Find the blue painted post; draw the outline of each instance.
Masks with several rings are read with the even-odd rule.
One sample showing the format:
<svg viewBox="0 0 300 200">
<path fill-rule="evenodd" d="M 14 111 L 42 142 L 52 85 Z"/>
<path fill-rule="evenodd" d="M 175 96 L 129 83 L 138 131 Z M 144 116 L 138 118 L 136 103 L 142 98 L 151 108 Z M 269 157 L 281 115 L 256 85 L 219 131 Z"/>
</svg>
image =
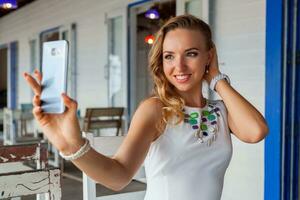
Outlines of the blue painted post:
<svg viewBox="0 0 300 200">
<path fill-rule="evenodd" d="M 281 196 L 281 146 L 282 138 L 281 134 L 282 122 L 282 80 L 283 42 L 282 44 L 283 36 L 283 0 L 267 0 L 266 25 L 266 99 L 265 114 L 269 127 L 269 134 L 265 141 L 265 181 L 264 200 L 280 200 Z"/>
</svg>

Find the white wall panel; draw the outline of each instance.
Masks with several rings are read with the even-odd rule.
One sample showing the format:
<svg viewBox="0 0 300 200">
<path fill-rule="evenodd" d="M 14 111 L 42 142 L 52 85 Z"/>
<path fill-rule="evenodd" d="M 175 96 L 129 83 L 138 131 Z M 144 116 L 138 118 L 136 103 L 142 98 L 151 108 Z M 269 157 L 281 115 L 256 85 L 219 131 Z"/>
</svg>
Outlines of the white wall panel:
<svg viewBox="0 0 300 200">
<path fill-rule="evenodd" d="M 221 71 L 229 75 L 232 81 L 232 86 L 246 98 L 259 110 L 264 114 L 265 94 L 265 0 L 225 0 L 211 0 L 210 15 L 210 20 L 213 30 L 215 41 L 217 47 Z M 240 141 L 234 136 L 232 136 L 234 149 L 232 159 L 229 167 L 226 173 L 224 186 L 222 200 L 263 200 L 264 190 L 264 141 L 257 144 L 247 144 Z"/>
</svg>

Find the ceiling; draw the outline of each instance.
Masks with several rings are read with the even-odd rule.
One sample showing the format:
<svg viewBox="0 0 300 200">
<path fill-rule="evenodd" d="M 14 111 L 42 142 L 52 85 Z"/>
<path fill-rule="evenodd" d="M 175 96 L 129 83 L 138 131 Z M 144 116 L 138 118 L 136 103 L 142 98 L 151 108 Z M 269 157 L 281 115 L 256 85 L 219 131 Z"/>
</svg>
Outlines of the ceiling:
<svg viewBox="0 0 300 200">
<path fill-rule="evenodd" d="M 2 17 L 17 10 L 26 5 L 36 0 L 17 0 L 18 8 L 16 9 L 9 10 L 1 8 L 0 9 L 0 17 Z"/>
</svg>

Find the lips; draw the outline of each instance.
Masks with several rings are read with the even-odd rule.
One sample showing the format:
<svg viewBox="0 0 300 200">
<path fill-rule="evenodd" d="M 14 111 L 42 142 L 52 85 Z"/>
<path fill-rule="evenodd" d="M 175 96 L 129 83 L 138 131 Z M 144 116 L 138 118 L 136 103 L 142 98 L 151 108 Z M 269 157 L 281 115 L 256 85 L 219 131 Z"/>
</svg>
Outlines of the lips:
<svg viewBox="0 0 300 200">
<path fill-rule="evenodd" d="M 174 75 L 175 78 L 177 82 L 182 83 L 187 82 L 191 76 L 191 74 L 182 74 L 178 75 Z"/>
</svg>

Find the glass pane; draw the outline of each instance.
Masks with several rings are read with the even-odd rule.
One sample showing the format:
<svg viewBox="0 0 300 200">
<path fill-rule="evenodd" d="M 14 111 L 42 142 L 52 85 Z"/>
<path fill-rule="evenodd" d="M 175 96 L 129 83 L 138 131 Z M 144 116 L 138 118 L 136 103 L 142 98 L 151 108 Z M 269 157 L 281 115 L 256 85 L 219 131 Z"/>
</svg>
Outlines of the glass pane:
<svg viewBox="0 0 300 200">
<path fill-rule="evenodd" d="M 190 14 L 191 14 L 200 18 L 202 17 L 202 1 L 200 0 L 190 0 L 185 3 L 185 13 Z"/>
<path fill-rule="evenodd" d="M 32 40 L 29 42 L 30 46 L 30 72 L 32 73 L 37 66 L 37 52 L 36 49 L 37 51 L 36 47 L 37 49 L 36 42 L 37 44 L 36 40 Z"/>
<path fill-rule="evenodd" d="M 170 18 L 176 15 L 176 2 L 172 0 L 170 1 L 165 1 L 153 2 L 149 5 L 143 5 L 138 9 L 140 10 L 136 15 L 136 24 L 134 36 L 132 39 L 135 46 L 135 51 L 133 55 L 135 60 L 134 73 L 132 76 L 135 76 L 135 82 L 133 86 L 132 84 L 130 89 L 135 90 L 135 96 L 131 97 L 135 103 L 134 107 L 132 107 L 131 114 L 136 109 L 139 103 L 152 94 L 153 86 L 153 81 L 150 75 L 148 67 L 148 55 L 150 50 L 152 46 L 153 40 L 155 40 L 155 34 L 164 23 Z M 152 18 L 147 16 L 147 12 L 152 10 L 156 10 L 159 14 L 158 18 Z"/>
<path fill-rule="evenodd" d="M 30 48 L 30 73 L 33 73 L 36 68 L 38 67 L 37 64 L 37 42 L 36 40 L 32 40 L 29 42 Z M 33 91 L 31 89 L 31 97 L 35 96 L 34 95 Z"/>
<path fill-rule="evenodd" d="M 41 43 L 49 41 L 52 41 L 59 40 L 59 33 L 58 29 L 54 29 L 56 30 L 50 31 L 48 33 L 48 31 L 44 33 L 42 33 L 41 38 Z"/>
<path fill-rule="evenodd" d="M 109 54 L 108 60 L 109 64 L 109 89 L 108 87 L 109 93 L 109 103 L 113 106 L 125 106 L 124 102 L 123 101 L 124 91 L 125 93 L 124 88 L 121 84 L 125 81 L 122 81 L 122 51 L 123 47 L 122 42 L 122 18 L 121 16 L 114 18 L 113 18 L 109 20 Z"/>
<path fill-rule="evenodd" d="M 59 31 L 57 28 L 52 30 L 46 31 L 41 33 L 40 40 L 40 46 L 39 44 L 40 52 L 40 57 L 42 57 L 42 52 L 43 54 L 42 49 L 43 43 L 49 41 L 54 41 L 59 40 Z M 40 72 L 42 69 L 42 59 L 40 59 Z"/>
</svg>

